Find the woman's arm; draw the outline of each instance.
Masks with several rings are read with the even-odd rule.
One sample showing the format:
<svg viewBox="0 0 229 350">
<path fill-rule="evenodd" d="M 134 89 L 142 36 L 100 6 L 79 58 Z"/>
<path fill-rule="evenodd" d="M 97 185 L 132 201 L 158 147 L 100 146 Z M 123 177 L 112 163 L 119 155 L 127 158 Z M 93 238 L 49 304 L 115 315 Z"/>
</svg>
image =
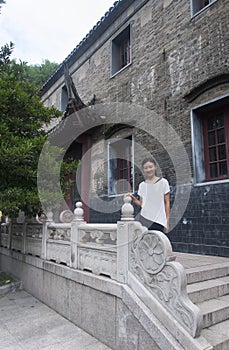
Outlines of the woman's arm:
<svg viewBox="0 0 229 350">
<path fill-rule="evenodd" d="M 168 192 L 168 193 L 164 195 L 165 210 L 166 214 L 167 223 L 166 230 L 168 234 L 169 231 L 169 227 L 170 211 L 170 192 Z"/>
<path fill-rule="evenodd" d="M 141 209 L 142 205 L 142 198 L 140 197 L 139 201 L 133 194 L 129 193 L 126 195 L 129 196 L 132 198 L 133 203 L 140 207 Z"/>
</svg>

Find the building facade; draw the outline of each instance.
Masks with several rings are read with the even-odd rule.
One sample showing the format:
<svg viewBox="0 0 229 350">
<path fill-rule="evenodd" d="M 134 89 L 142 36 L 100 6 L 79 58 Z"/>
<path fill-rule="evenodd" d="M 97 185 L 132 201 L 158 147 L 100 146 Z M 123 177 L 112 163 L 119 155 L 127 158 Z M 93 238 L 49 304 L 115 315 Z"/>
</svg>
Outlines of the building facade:
<svg viewBox="0 0 229 350">
<path fill-rule="evenodd" d="M 171 187 L 171 203 L 175 205 L 176 194 L 180 193 L 180 201 L 188 185 L 190 189 L 190 197 L 181 216 L 170 232 L 170 236 L 174 249 L 184 252 L 229 256 L 229 112 L 228 34 L 227 0 L 121 0 L 115 2 L 113 6 L 58 68 L 42 88 L 42 100 L 47 107 L 52 105 L 65 112 L 69 99 L 63 67 L 67 67 L 80 97 L 91 111 L 100 105 L 122 106 L 123 110 L 129 106 L 140 106 L 135 108 L 130 107 L 129 111 L 136 123 L 128 123 L 125 119 L 112 122 L 112 118 L 104 121 L 104 125 L 97 126 L 91 125 L 72 143 L 70 152 L 82 161 L 79 179 L 81 189 L 75 190 L 73 201 L 77 199 L 83 194 L 87 219 L 91 222 L 115 222 L 119 216 L 118 211 L 107 212 L 103 209 L 104 203 L 121 203 L 123 193 L 137 191 L 138 185 L 143 178 L 140 164 L 146 150 L 156 159 L 160 173 L 169 180 Z M 170 128 L 177 134 L 189 159 L 191 175 L 189 182 L 179 182 L 173 160 L 186 179 L 187 168 L 182 157 L 176 140 L 171 141 Z M 166 146 L 161 141 L 161 134 L 168 135 Z M 157 122 L 160 118 L 166 123 L 156 129 Z M 172 160 L 170 154 L 175 154 Z"/>
</svg>

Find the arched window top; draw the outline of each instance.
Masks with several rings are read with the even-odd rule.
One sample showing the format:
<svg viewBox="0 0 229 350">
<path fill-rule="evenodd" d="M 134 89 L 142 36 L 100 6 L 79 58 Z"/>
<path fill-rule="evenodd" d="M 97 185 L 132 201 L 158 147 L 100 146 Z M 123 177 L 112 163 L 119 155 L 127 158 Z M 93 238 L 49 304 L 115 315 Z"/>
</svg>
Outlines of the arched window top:
<svg viewBox="0 0 229 350">
<path fill-rule="evenodd" d="M 227 83 L 229 82 L 229 73 L 223 73 L 225 74 L 218 75 L 209 79 L 195 87 L 187 94 L 184 97 L 184 98 L 187 102 L 191 102 L 193 101 L 202 94 L 206 91 L 210 90 L 211 89 L 216 86 Z"/>
<path fill-rule="evenodd" d="M 135 128 L 131 125 L 125 124 L 114 124 L 116 125 L 112 125 L 105 133 L 105 139 L 109 139 L 110 138 L 118 132 L 124 129 L 130 129 Z"/>
</svg>

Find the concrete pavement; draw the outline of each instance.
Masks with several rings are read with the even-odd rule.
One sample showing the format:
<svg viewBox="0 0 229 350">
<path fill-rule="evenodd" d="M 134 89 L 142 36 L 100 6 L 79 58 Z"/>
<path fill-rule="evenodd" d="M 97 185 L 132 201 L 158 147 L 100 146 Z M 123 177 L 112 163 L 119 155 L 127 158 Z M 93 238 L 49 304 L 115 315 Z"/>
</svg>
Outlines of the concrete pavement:
<svg viewBox="0 0 229 350">
<path fill-rule="evenodd" d="M 4 295 L 0 295 L 0 350 L 111 350 L 107 347 L 96 339 L 88 334 L 60 315 L 23 290 L 18 290 Z"/>
</svg>

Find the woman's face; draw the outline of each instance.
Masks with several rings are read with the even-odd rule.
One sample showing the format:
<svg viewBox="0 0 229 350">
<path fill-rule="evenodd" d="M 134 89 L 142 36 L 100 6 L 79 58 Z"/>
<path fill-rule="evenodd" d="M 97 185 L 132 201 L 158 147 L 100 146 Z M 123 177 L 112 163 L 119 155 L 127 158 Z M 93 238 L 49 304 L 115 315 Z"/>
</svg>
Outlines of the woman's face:
<svg viewBox="0 0 229 350">
<path fill-rule="evenodd" d="M 151 178 L 151 177 L 155 176 L 156 170 L 156 165 L 154 163 L 147 161 L 149 162 L 146 162 L 143 166 L 143 170 L 144 174 L 147 178 Z"/>
</svg>

